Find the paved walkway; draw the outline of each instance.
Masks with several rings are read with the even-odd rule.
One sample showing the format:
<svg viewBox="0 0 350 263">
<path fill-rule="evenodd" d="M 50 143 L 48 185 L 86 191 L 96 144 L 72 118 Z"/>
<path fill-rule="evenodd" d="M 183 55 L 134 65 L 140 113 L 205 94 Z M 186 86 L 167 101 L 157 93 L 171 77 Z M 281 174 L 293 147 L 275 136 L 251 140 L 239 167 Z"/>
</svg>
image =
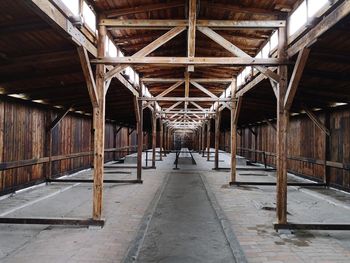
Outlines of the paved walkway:
<svg viewBox="0 0 350 263">
<path fill-rule="evenodd" d="M 229 172 L 212 170 L 213 162 L 208 162 L 200 154 L 194 154 L 197 165 L 186 162 L 179 164 L 180 171 L 173 171 L 175 154 L 169 154 L 162 162 L 156 162 L 157 170 L 143 170 L 144 185 L 126 184 L 106 184 L 104 194 L 104 215 L 106 222 L 104 229 L 91 229 L 71 227 L 34 225 L 0 225 L 0 262 L 115 262 L 121 262 L 133 247 L 146 219 L 148 229 L 138 257 L 139 262 L 234 262 L 232 251 L 236 248 L 231 236 L 226 235 L 231 230 L 243 250 L 248 262 L 260 262 L 279 263 L 283 262 L 304 263 L 323 262 L 348 263 L 350 256 L 350 231 L 298 231 L 294 234 L 276 233 L 271 225 L 275 220 L 275 186 L 229 187 Z M 0 216 L 23 217 L 81 217 L 86 218 L 91 216 L 92 193 L 91 184 L 54 183 L 27 190 L 6 198 L 0 197 Z M 350 195 L 342 192 L 330 189 L 315 189 L 296 187 L 288 187 L 288 220 L 301 223 L 350 223 Z M 272 182 L 276 180 L 274 172 L 258 171 L 250 166 L 245 166 L 243 170 L 238 170 L 238 180 Z M 135 179 L 136 169 L 124 168 L 106 169 L 105 179 Z M 229 153 L 220 153 L 220 167 L 229 167 Z M 92 170 L 74 174 L 74 178 L 91 178 Z M 305 180 L 289 175 L 289 180 L 301 181 Z"/>
<path fill-rule="evenodd" d="M 199 173 L 190 172 L 186 172 L 183 166 L 182 170 L 170 173 L 169 178 L 154 214 L 146 235 L 142 249 L 138 258 L 138 262 L 180 262 L 184 263 L 189 262 L 235 262 L 232 253 L 217 217 L 211 205 L 201 178 Z"/>
</svg>

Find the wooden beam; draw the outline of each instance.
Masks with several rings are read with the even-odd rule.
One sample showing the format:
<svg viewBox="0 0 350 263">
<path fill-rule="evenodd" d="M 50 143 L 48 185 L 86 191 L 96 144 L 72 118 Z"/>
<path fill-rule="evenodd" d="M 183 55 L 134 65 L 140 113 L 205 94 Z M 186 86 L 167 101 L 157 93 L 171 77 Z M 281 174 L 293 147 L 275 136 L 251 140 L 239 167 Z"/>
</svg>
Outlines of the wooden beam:
<svg viewBox="0 0 350 263">
<path fill-rule="evenodd" d="M 187 46 L 187 57 L 192 58 L 196 57 L 195 56 L 195 48 L 196 28 L 196 0 L 189 0 L 189 7 L 188 26 Z M 187 71 L 191 72 L 194 71 L 194 67 L 190 64 L 187 68 Z"/>
<path fill-rule="evenodd" d="M 214 99 L 218 99 L 218 97 L 208 90 L 198 83 L 194 82 L 195 81 L 190 81 L 190 83 L 198 89 L 201 90 L 201 91 L 209 96 Z"/>
<path fill-rule="evenodd" d="M 303 106 L 303 109 L 307 115 L 317 127 L 321 129 L 327 136 L 330 136 L 330 132 L 329 130 L 320 120 L 312 111 L 305 106 Z"/>
<path fill-rule="evenodd" d="M 142 101 L 138 101 L 139 119 L 138 120 L 136 124 L 137 126 L 137 180 L 141 181 L 142 179 L 142 161 L 143 141 L 143 114 Z M 141 82 L 140 80 L 139 90 L 140 94 L 138 95 L 142 96 L 142 89 Z M 148 160 L 145 161 L 148 162 Z"/>
<path fill-rule="evenodd" d="M 103 77 L 105 73 L 105 65 L 97 65 L 96 70 L 96 86 L 98 102 L 98 106 L 93 107 L 93 117 L 94 139 L 94 152 L 93 191 L 93 216 L 92 216 L 94 220 L 100 220 L 102 216 L 103 194 L 103 186 L 104 164 L 104 147 L 105 125 L 105 82 Z M 97 53 L 98 57 L 104 56 L 105 52 L 106 34 L 106 28 L 103 26 L 98 26 L 98 30 Z"/>
<path fill-rule="evenodd" d="M 272 89 L 277 100 L 278 94 L 278 84 L 270 79 L 269 79 Z"/>
<path fill-rule="evenodd" d="M 70 22 L 60 10 L 54 5 L 50 1 L 36 0 L 29 0 L 24 2 L 29 5 L 37 14 L 50 24 L 59 29 L 59 32 L 63 33 L 66 37 L 73 41 L 77 46 L 81 46 L 86 48 L 94 57 L 97 57 L 97 50 L 94 44 L 90 42 L 86 36 Z"/>
<path fill-rule="evenodd" d="M 169 9 L 173 8 L 184 7 L 184 3 L 181 1 L 173 1 L 169 3 L 166 3 L 148 4 L 127 8 L 120 8 L 109 10 L 103 13 L 105 14 L 107 18 L 114 18 L 116 17 L 129 15 L 142 13 L 146 13 L 159 10 Z"/>
<path fill-rule="evenodd" d="M 157 166 L 155 165 L 156 159 L 156 132 L 157 122 L 156 113 L 155 109 L 152 113 L 152 167 L 154 168 Z M 155 105 L 154 103 L 154 108 L 156 108 Z"/>
<path fill-rule="evenodd" d="M 190 103 L 200 110 L 204 112 L 206 111 L 206 110 L 195 102 L 194 101 L 190 101 Z"/>
<path fill-rule="evenodd" d="M 175 108 L 183 102 L 181 101 L 179 101 L 175 103 L 171 106 L 165 110 L 165 112 L 169 112 Z"/>
<path fill-rule="evenodd" d="M 196 82 L 199 83 L 229 83 L 233 80 L 230 78 L 191 78 L 191 80 Z M 142 78 L 142 81 L 145 82 L 165 83 L 169 83 L 167 82 L 173 83 L 181 81 L 184 81 L 184 78 Z"/>
<path fill-rule="evenodd" d="M 241 96 L 239 96 L 236 103 L 236 108 L 235 113 L 232 120 L 235 125 L 237 125 L 239 117 L 239 114 L 241 109 L 242 101 L 243 97 Z"/>
<path fill-rule="evenodd" d="M 160 132 L 159 141 L 160 153 L 159 151 L 160 157 L 160 161 L 164 160 L 163 159 L 163 131 L 164 133 L 163 127 L 163 123 L 162 119 L 159 120 L 160 128 Z"/>
<path fill-rule="evenodd" d="M 215 154 L 214 165 L 214 169 L 218 169 L 219 167 L 219 152 L 220 134 L 220 125 L 221 113 L 219 110 L 216 114 L 215 121 Z"/>
<path fill-rule="evenodd" d="M 172 27 L 188 27 L 189 25 L 188 20 L 169 20 L 163 19 L 159 20 L 153 19 L 103 19 L 100 24 L 114 29 L 123 29 L 138 28 L 154 30 L 155 29 L 166 29 Z M 224 29 L 249 29 L 262 30 L 275 29 L 281 27 L 285 27 L 286 23 L 284 20 L 223 20 L 197 20 L 196 25 L 202 27 L 210 27 Z"/>
<path fill-rule="evenodd" d="M 179 81 L 171 86 L 155 97 L 156 98 L 158 99 L 163 97 L 169 93 L 174 90 L 178 87 L 184 83 L 184 81 L 182 80 L 180 81 Z"/>
<path fill-rule="evenodd" d="M 289 111 L 291 107 L 298 87 L 308 58 L 310 51 L 308 48 L 305 48 L 300 51 L 295 65 L 293 71 L 289 84 L 284 101 L 284 105 L 285 109 Z"/>
<path fill-rule="evenodd" d="M 132 57 L 142 57 L 146 56 L 151 53 L 158 48 L 185 30 L 185 27 L 175 27 L 164 34 L 157 39 L 146 46 L 139 51 L 135 53 Z M 125 69 L 128 66 L 123 65 L 115 67 L 106 73 L 105 78 L 106 81 L 112 78 L 121 71 Z M 105 55 L 101 56 L 99 57 L 105 57 L 103 56 Z"/>
<path fill-rule="evenodd" d="M 126 80 L 122 75 L 118 73 L 114 77 L 118 79 L 129 91 L 131 91 L 134 96 L 137 97 L 139 96 L 138 92 L 134 87 L 134 86 L 129 83 L 130 82 Z M 106 91 L 105 93 L 107 93 L 107 88 Z M 110 78 L 109 82 L 111 80 Z M 106 85 L 107 87 L 107 84 Z"/>
<path fill-rule="evenodd" d="M 190 87 L 189 76 L 189 72 L 187 71 L 186 70 L 184 74 L 185 80 L 185 100 L 186 100 L 184 104 L 185 110 L 186 111 L 187 111 L 188 103 L 189 91 Z"/>
<path fill-rule="evenodd" d="M 231 105 L 231 109 L 230 114 L 231 112 L 230 132 L 231 138 L 230 137 L 231 158 L 231 168 L 230 170 L 231 174 L 230 183 L 232 183 L 236 182 L 236 158 L 237 138 L 237 125 L 238 113 L 237 109 L 238 103 L 234 100 L 236 96 L 237 86 L 237 80 L 234 78 L 231 83 L 231 96 L 232 100 Z"/>
<path fill-rule="evenodd" d="M 262 81 L 266 79 L 268 77 L 263 74 L 260 74 L 253 79 L 253 80 L 248 83 L 242 88 L 236 92 L 236 97 L 242 96 L 246 93 L 252 89 L 258 84 Z M 277 68 L 273 68 L 270 70 L 274 70 Z"/>
<path fill-rule="evenodd" d="M 264 119 L 269 126 L 276 131 L 277 131 L 277 130 L 276 126 L 272 123 L 266 118 Z"/>
<path fill-rule="evenodd" d="M 89 57 L 86 48 L 82 47 L 78 47 L 78 52 L 83 72 L 83 73 L 86 83 L 91 102 L 93 107 L 98 107 L 98 100 L 96 86 L 95 81 L 90 63 Z"/>
<path fill-rule="evenodd" d="M 188 102 L 192 101 L 201 102 L 226 102 L 231 100 L 228 98 L 220 98 L 213 95 L 213 97 L 191 97 L 187 98 L 181 97 L 164 97 L 160 98 L 150 97 L 143 97 L 139 98 L 140 100 L 147 101 L 178 101 L 183 102 L 188 101 Z"/>
<path fill-rule="evenodd" d="M 298 53 L 301 49 L 308 48 L 317 41 L 317 39 L 339 22 L 341 20 L 350 14 L 350 1 L 343 1 L 339 6 L 324 18 L 312 29 L 306 34 L 302 37 L 288 49 L 288 57 L 291 57 Z"/>
<path fill-rule="evenodd" d="M 276 148 L 276 172 L 277 176 L 276 191 L 276 211 L 277 221 L 279 224 L 283 224 L 287 223 L 287 131 L 289 116 L 289 112 L 284 107 L 284 101 L 287 89 L 288 70 L 287 66 L 281 66 L 277 69 L 280 76 L 281 76 L 278 87 L 279 89 L 277 101 L 277 125 Z M 288 55 L 286 53 L 287 41 L 287 34 L 285 28 L 279 28 L 279 34 L 278 55 L 280 58 L 284 58 Z"/>
<path fill-rule="evenodd" d="M 72 106 L 71 106 L 67 108 L 62 110 L 57 116 L 51 123 L 47 128 L 47 131 L 51 132 L 59 123 L 71 110 Z"/>
<path fill-rule="evenodd" d="M 136 122 L 140 122 L 141 117 L 140 116 L 139 101 L 138 101 L 136 96 L 134 96 L 133 99 L 134 106 L 135 116 Z M 142 104 L 142 101 L 141 102 Z"/>
<path fill-rule="evenodd" d="M 207 161 L 211 160 L 210 159 L 210 145 L 211 145 L 210 141 L 211 137 L 210 139 L 211 135 L 211 119 L 209 119 L 207 123 Z"/>
<path fill-rule="evenodd" d="M 233 54 L 241 58 L 248 58 L 252 59 L 252 57 L 239 48 L 211 29 L 207 27 L 198 27 L 198 30 L 214 41 Z M 258 66 L 259 67 L 254 67 L 263 74 L 277 82 L 279 81 L 279 75 L 267 68 Z M 255 65 L 252 62 L 251 65 Z"/>
<path fill-rule="evenodd" d="M 216 65 L 231 67 L 244 66 L 256 66 L 261 69 L 261 72 L 274 80 L 278 78 L 274 72 L 270 70 L 265 68 L 262 69 L 258 66 L 271 66 L 286 65 L 291 63 L 286 59 L 282 60 L 277 58 L 253 58 L 248 55 L 250 57 L 196 57 L 192 58 L 184 57 L 144 57 L 140 56 L 122 57 L 111 58 L 107 57 L 98 59 L 91 60 L 91 62 L 95 64 L 116 65 L 122 65 L 117 67 L 119 69 L 114 71 L 118 73 L 125 68 L 130 65 L 146 65 L 153 64 L 153 66 L 184 66 L 193 65 L 197 66 L 206 67 Z M 107 81 L 111 76 L 115 76 L 111 73 L 106 75 L 106 79 Z"/>
</svg>

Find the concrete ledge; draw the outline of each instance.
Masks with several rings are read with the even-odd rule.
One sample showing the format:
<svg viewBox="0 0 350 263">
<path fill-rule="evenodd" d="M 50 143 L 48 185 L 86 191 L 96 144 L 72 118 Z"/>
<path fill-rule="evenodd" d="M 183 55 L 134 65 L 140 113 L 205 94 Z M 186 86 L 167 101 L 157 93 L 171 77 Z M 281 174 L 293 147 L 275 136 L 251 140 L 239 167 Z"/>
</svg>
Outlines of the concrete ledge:
<svg viewBox="0 0 350 263">
<path fill-rule="evenodd" d="M 340 231 L 345 230 L 350 230 L 350 223 L 348 224 L 328 224 L 310 223 L 306 224 L 290 223 L 282 224 L 274 223 L 273 226 L 276 231 L 281 230 L 336 230 Z"/>
<path fill-rule="evenodd" d="M 53 225 L 64 225 L 85 226 L 96 226 L 103 227 L 105 223 L 105 220 L 95 220 L 90 218 L 86 219 L 72 218 L 18 218 L 4 217 L 0 217 L 0 223 L 3 224 L 32 224 Z"/>
</svg>

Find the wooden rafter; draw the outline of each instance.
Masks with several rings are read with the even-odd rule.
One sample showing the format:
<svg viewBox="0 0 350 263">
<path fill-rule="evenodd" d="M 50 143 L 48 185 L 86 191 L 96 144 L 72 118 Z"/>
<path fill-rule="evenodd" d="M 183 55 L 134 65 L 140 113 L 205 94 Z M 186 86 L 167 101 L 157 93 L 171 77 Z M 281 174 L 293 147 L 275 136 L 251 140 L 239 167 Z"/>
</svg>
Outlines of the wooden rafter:
<svg viewBox="0 0 350 263">
<path fill-rule="evenodd" d="M 275 81 L 278 77 L 278 75 L 270 70 L 261 66 L 270 66 L 285 65 L 290 64 L 289 60 L 285 59 L 271 58 L 253 58 L 248 55 L 245 57 L 196 57 L 192 58 L 184 57 L 141 57 L 134 56 L 128 57 L 104 58 L 91 60 L 91 62 L 95 64 L 115 65 L 124 64 L 115 68 L 114 67 L 114 72 L 118 73 L 125 68 L 130 65 L 136 64 L 137 65 L 167 66 L 184 66 L 193 65 L 205 67 L 209 66 L 218 65 L 231 67 L 244 66 L 254 66 L 264 74 L 271 78 Z M 115 76 L 112 74 L 107 74 L 112 71 L 109 71 L 106 75 L 106 80 L 110 79 L 110 76 Z"/>
<path fill-rule="evenodd" d="M 90 62 L 87 51 L 84 47 L 78 47 L 78 52 L 83 72 L 91 102 L 94 108 L 98 106 L 98 98 L 95 81 L 90 63 Z"/>
<path fill-rule="evenodd" d="M 198 30 L 214 41 L 233 54 L 241 58 L 248 58 L 252 59 L 252 57 L 239 48 L 228 41 L 223 37 L 211 29 L 207 27 L 198 27 Z M 277 82 L 279 81 L 279 75 L 269 69 L 264 67 L 258 66 L 259 67 L 254 67 L 258 70 L 263 74 Z M 250 63 L 250 65 L 255 65 L 252 63 Z"/>
<path fill-rule="evenodd" d="M 167 32 L 151 43 L 139 51 L 135 53 L 132 57 L 142 57 L 146 56 L 179 34 L 186 29 L 184 28 L 186 27 L 175 27 Z M 106 73 L 105 78 L 106 81 L 112 78 L 117 74 L 126 68 L 127 66 L 123 65 L 121 66 L 117 66 Z M 103 63 L 106 64 L 108 63 Z"/>
<path fill-rule="evenodd" d="M 151 29 L 149 30 L 161 29 L 165 29 L 173 27 L 185 27 L 189 26 L 188 20 L 168 20 L 164 19 L 160 20 L 140 19 L 103 19 L 100 24 L 112 28 L 117 28 L 121 29 L 134 28 Z M 231 20 L 197 20 L 196 25 L 202 27 L 210 27 L 224 29 L 252 29 L 259 30 L 275 29 L 281 27 L 285 27 L 286 23 L 284 20 L 241 20 L 237 21 Z"/>
<path fill-rule="evenodd" d="M 192 81 L 189 82 L 198 89 L 200 90 L 212 98 L 216 100 L 218 99 L 218 97 L 207 89 L 203 87 L 203 86 L 196 82 Z"/>
<path fill-rule="evenodd" d="M 289 84 L 284 100 L 284 106 L 286 110 L 290 110 L 291 106 L 292 106 L 293 100 L 300 82 L 310 52 L 310 50 L 306 48 L 303 48 L 299 53 Z"/>
<path fill-rule="evenodd" d="M 304 105 L 303 104 L 303 109 L 307 115 L 317 127 L 321 129 L 326 135 L 330 136 L 330 132 L 329 130 L 320 120 L 313 112 Z"/>
<path fill-rule="evenodd" d="M 231 82 L 231 78 L 192 78 L 190 79 L 198 83 L 229 83 Z M 174 82 L 183 81 L 184 81 L 184 78 L 142 78 L 142 81 L 145 82 L 165 83 L 171 82 L 170 83 Z"/>
</svg>

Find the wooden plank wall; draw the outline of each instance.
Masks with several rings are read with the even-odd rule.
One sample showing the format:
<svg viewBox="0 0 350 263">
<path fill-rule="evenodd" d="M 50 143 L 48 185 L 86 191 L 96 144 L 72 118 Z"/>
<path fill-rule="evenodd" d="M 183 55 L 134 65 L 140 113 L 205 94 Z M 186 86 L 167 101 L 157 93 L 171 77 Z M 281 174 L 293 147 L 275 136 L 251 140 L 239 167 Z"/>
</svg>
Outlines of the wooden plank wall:
<svg viewBox="0 0 350 263">
<path fill-rule="evenodd" d="M 43 105 L 32 103 L 10 98 L 8 100 L 1 96 L 0 105 L 0 163 L 7 162 L 25 160 L 44 157 L 48 156 L 47 139 L 46 126 L 56 117 L 59 110 L 53 110 Z M 73 153 L 88 152 L 93 150 L 92 143 L 92 121 L 90 116 L 69 113 L 52 131 L 52 156 L 63 155 Z M 40 164 L 0 171 L 0 195 L 8 192 L 15 188 L 20 188 L 42 180 L 45 178 L 48 167 L 47 163 Z M 128 128 L 122 128 L 116 136 L 115 132 L 119 127 L 114 123 L 106 122 L 105 149 L 114 148 L 126 147 L 129 140 L 131 146 L 137 143 L 136 131 L 130 134 L 130 138 L 128 141 Z M 74 158 L 52 162 L 52 176 L 57 176 L 71 173 L 82 169 L 91 167 L 93 161 L 91 156 L 85 156 Z M 109 161 L 124 156 L 127 152 L 105 152 L 105 161 Z"/>
<path fill-rule="evenodd" d="M 288 134 L 288 170 L 299 175 L 322 181 L 324 176 L 324 159 L 326 147 L 326 135 L 304 114 L 292 117 L 291 116 Z M 350 192 L 350 109 L 334 108 L 330 110 L 329 117 L 330 129 L 331 135 L 328 146 L 329 150 L 328 157 L 327 173 L 330 179 L 330 185 Z M 256 129 L 256 139 L 252 132 L 247 128 L 240 129 L 241 135 L 237 134 L 237 153 L 253 161 L 263 162 L 263 153 L 254 151 L 265 151 L 268 165 L 275 166 L 276 131 L 270 126 L 265 123 L 250 128 Z M 314 112 L 324 124 L 326 114 L 323 112 Z M 225 144 L 221 139 L 221 149 L 225 146 L 229 146 L 229 141 L 225 140 Z M 225 138 L 228 138 L 229 131 L 226 131 Z"/>
</svg>

